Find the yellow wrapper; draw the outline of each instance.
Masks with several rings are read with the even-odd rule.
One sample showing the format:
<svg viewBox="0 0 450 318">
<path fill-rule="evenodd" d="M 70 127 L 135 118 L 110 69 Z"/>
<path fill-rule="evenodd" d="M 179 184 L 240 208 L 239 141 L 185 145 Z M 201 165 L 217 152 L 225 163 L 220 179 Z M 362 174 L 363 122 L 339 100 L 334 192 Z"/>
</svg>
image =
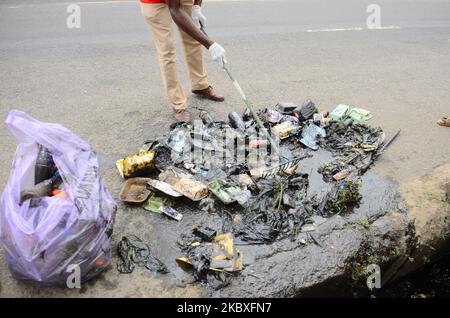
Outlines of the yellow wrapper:
<svg viewBox="0 0 450 318">
<path fill-rule="evenodd" d="M 136 154 L 126 157 L 117 161 L 116 165 L 122 177 L 127 178 L 132 176 L 141 172 L 148 171 L 154 168 L 154 164 L 155 150 L 150 150 L 148 151 L 140 152 Z"/>
</svg>

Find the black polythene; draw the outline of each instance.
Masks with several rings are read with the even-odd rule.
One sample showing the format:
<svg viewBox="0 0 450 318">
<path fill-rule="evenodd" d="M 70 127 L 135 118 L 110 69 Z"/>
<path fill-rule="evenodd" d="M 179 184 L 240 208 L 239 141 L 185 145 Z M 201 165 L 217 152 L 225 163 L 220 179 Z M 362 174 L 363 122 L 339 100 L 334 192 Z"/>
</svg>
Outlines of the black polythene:
<svg viewBox="0 0 450 318">
<path fill-rule="evenodd" d="M 308 174 L 296 174 L 287 177 L 275 179 L 258 179 L 257 181 L 262 190 L 258 195 L 252 198 L 251 207 L 243 214 L 240 222 L 232 222 L 233 233 L 242 241 L 248 244 L 268 244 L 274 241 L 281 236 L 284 237 L 296 234 L 298 230 L 305 222 L 309 215 L 302 205 L 302 198 L 299 191 L 303 190 L 305 196 L 308 185 Z M 280 191 L 276 189 L 283 185 L 283 194 L 280 198 Z"/>
<path fill-rule="evenodd" d="M 164 263 L 155 257 L 151 255 L 151 248 L 149 244 L 144 243 L 141 239 L 134 235 L 123 236 L 119 243 L 117 249 L 119 260 L 118 258 L 117 267 L 118 271 L 122 273 L 132 273 L 135 267 L 135 264 L 141 267 L 144 267 L 151 271 L 154 271 L 162 273 L 168 273 L 169 271 Z"/>
<path fill-rule="evenodd" d="M 310 100 L 306 100 L 302 105 L 293 110 L 293 113 L 297 115 L 301 121 L 304 121 L 312 118 L 314 113 L 317 113 L 318 111 L 314 103 Z"/>
<path fill-rule="evenodd" d="M 204 240 L 204 241 L 211 242 L 213 241 L 217 234 L 217 231 L 209 227 L 200 225 L 199 226 L 195 226 L 193 229 L 193 233 L 197 236 Z"/>
<path fill-rule="evenodd" d="M 327 135 L 321 144 L 325 149 L 332 152 L 335 157 L 333 162 L 323 165 L 318 172 L 322 174 L 326 182 L 333 182 L 332 176 L 336 173 L 345 169 L 350 169 L 354 175 L 363 175 L 380 154 L 381 147 L 385 141 L 385 135 L 381 128 L 376 128 L 363 124 L 353 124 L 348 126 L 344 125 L 340 122 L 336 122 L 327 128 Z M 364 144 L 371 145 L 378 147 L 373 151 L 367 151 L 357 148 Z"/>
<path fill-rule="evenodd" d="M 199 225 L 193 228 L 193 232 L 188 234 L 182 234 L 178 240 L 180 247 L 184 254 L 190 262 L 192 266 L 192 274 L 195 280 L 206 284 L 210 292 L 220 289 L 230 284 L 233 276 L 231 273 L 216 271 L 209 271 L 212 259 L 212 249 L 206 244 L 194 245 L 192 244 L 198 242 L 200 243 L 211 242 L 211 236 L 213 232 L 216 236 L 217 230 L 201 225 Z"/>
</svg>

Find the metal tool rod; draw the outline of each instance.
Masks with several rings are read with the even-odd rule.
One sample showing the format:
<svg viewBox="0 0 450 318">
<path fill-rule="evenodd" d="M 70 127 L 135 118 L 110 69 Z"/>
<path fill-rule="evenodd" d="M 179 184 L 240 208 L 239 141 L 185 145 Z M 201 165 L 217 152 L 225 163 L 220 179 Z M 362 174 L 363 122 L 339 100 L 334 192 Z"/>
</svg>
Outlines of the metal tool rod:
<svg viewBox="0 0 450 318">
<path fill-rule="evenodd" d="M 275 141 L 271 136 L 260 119 L 249 100 L 247 98 L 245 94 L 232 72 L 228 62 L 223 57 L 222 63 L 222 67 L 224 71 L 225 71 L 242 98 L 246 106 L 250 111 L 259 128 L 267 138 L 275 152 L 279 155 L 279 150 L 278 145 Z M 209 37 L 202 23 L 200 23 L 201 29 L 205 36 Z"/>
<path fill-rule="evenodd" d="M 389 145 L 395 140 L 400 133 L 401 131 L 401 129 L 398 129 L 396 133 L 388 139 L 382 147 L 379 153 L 380 153 L 380 154 L 384 152 Z"/>
</svg>

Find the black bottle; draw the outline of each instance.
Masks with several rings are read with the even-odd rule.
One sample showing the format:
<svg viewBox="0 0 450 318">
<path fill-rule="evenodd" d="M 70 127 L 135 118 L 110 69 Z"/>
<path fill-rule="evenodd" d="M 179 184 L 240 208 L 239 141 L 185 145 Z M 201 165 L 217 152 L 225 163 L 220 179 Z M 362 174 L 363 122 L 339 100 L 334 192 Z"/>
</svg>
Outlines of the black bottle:
<svg viewBox="0 0 450 318">
<path fill-rule="evenodd" d="M 242 131 L 245 131 L 245 124 L 240 116 L 235 112 L 230 112 L 228 115 L 229 120 L 231 127 L 239 129 Z"/>
<path fill-rule="evenodd" d="M 38 184 L 45 180 L 46 180 L 52 177 L 54 168 L 54 162 L 51 154 L 48 149 L 41 145 L 39 145 L 39 149 L 35 167 L 35 184 Z"/>
</svg>

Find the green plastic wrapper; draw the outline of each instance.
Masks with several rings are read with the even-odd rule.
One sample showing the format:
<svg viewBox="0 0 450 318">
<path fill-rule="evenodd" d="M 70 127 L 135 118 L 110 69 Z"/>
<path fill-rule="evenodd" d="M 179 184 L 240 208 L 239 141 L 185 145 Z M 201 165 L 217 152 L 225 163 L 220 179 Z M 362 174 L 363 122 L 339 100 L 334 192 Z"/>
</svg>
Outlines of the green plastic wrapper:
<svg viewBox="0 0 450 318">
<path fill-rule="evenodd" d="M 143 204 L 143 208 L 148 211 L 161 214 L 162 213 L 160 209 L 164 206 L 169 206 L 169 207 L 173 206 L 173 202 L 170 199 L 153 195 Z"/>
</svg>

